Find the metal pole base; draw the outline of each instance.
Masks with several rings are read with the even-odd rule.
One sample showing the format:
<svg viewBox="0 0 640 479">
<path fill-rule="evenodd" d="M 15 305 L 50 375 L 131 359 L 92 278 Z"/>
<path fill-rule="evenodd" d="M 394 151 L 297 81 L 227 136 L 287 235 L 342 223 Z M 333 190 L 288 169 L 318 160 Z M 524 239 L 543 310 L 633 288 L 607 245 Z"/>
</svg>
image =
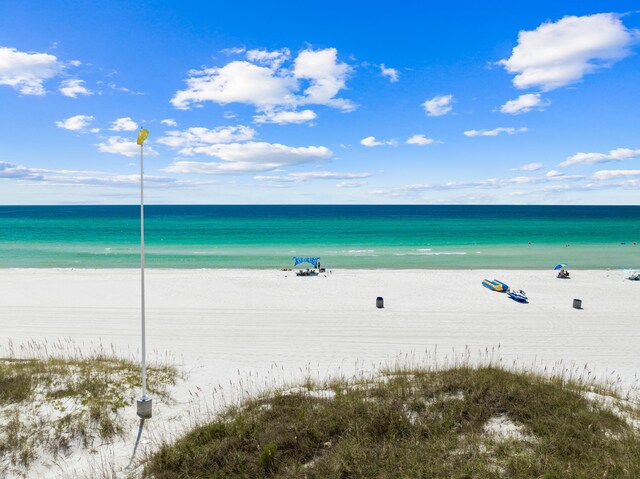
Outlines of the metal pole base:
<svg viewBox="0 0 640 479">
<path fill-rule="evenodd" d="M 137 400 L 137 414 L 140 418 L 145 419 L 150 419 L 152 416 L 152 399 L 148 397 Z"/>
</svg>

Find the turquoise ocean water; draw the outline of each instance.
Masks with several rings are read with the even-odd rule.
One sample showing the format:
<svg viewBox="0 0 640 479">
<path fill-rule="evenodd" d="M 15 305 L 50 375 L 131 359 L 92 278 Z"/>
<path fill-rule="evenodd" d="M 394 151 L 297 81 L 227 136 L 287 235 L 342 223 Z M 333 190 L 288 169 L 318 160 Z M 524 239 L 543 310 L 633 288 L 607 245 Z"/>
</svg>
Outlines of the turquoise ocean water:
<svg viewBox="0 0 640 479">
<path fill-rule="evenodd" d="M 303 206 L 172 206 L 146 206 L 146 262 L 149 267 L 178 268 L 280 268 L 292 265 L 291 256 L 321 256 L 323 265 L 329 268 L 551 268 L 558 262 L 568 262 L 570 268 L 640 268 L 640 233 L 640 207 L 631 206 Z M 0 267 L 52 267 L 99 268 L 134 267 L 139 266 L 139 206 L 0 206 Z"/>
</svg>

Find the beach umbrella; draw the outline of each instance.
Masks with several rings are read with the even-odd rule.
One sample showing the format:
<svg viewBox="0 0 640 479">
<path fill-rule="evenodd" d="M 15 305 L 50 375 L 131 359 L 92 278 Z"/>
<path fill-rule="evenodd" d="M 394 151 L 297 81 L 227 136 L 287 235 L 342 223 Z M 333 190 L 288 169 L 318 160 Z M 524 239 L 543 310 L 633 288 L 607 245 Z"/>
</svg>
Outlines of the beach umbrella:
<svg viewBox="0 0 640 479">
<path fill-rule="evenodd" d="M 152 398 L 147 394 L 146 381 L 146 345 L 145 322 L 145 299 L 144 264 L 144 207 L 143 174 L 144 170 L 143 163 L 143 142 L 147 139 L 149 131 L 144 128 L 140 128 L 136 143 L 140 146 L 140 231 L 141 287 L 141 331 L 142 341 L 141 345 L 142 367 L 142 393 L 140 398 L 137 402 L 137 415 L 143 419 L 151 418 L 152 414 Z"/>
<path fill-rule="evenodd" d="M 554 270 L 563 269 L 567 267 L 567 263 L 558 263 L 554 268 Z"/>
</svg>

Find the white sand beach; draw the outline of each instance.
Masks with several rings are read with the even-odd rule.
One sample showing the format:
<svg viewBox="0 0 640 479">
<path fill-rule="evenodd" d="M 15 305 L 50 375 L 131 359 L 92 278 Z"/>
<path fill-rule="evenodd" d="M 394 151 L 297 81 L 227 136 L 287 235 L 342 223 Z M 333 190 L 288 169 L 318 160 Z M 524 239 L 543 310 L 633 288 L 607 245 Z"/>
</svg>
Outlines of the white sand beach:
<svg viewBox="0 0 640 479">
<path fill-rule="evenodd" d="M 215 389 L 232 392 L 243 378 L 252 377 L 256 383 L 279 385 L 309 373 L 320 378 L 335 374 L 350 374 L 359 369 L 371 369 L 403 358 L 418 362 L 436 353 L 441 359 L 463 353 L 467 346 L 474 356 L 491 349 L 507 364 L 571 367 L 582 369 L 585 365 L 599 377 L 619 378 L 624 387 L 638 385 L 640 330 L 640 283 L 627 281 L 620 270 L 571 270 L 572 280 L 556 279 L 554 271 L 414 270 L 338 270 L 316 277 L 296 277 L 294 272 L 266 270 L 147 270 L 147 341 L 150 360 L 170 353 L 190 376 L 175 394 L 180 403 L 171 410 L 176 417 L 190 408 L 188 392 L 197 390 L 206 398 Z M 124 355 L 138 355 L 140 338 L 138 270 L 0 269 L 0 326 L 3 342 L 12 341 L 16 350 L 26 342 L 69 338 L 89 349 L 99 343 L 113 347 Z M 483 278 L 501 280 L 528 293 L 530 304 L 521 304 L 481 286 Z M 573 298 L 583 299 L 583 310 L 572 309 Z M 376 309 L 376 296 L 383 296 L 385 309 Z M 157 418 L 162 418 L 162 407 L 156 407 Z M 126 447 L 119 454 L 128 458 Z"/>
</svg>

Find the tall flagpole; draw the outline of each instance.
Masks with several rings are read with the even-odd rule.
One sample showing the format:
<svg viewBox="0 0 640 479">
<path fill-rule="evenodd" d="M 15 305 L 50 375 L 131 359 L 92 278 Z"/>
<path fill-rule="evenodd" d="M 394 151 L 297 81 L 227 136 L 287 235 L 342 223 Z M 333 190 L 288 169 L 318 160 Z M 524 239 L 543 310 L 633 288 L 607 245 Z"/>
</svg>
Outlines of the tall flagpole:
<svg viewBox="0 0 640 479">
<path fill-rule="evenodd" d="M 141 284 L 141 324 L 142 346 L 142 394 L 141 399 L 144 400 L 147 398 L 146 389 L 146 346 L 145 323 L 145 292 L 144 269 L 145 263 L 144 240 L 144 191 L 143 187 L 144 183 L 143 174 L 144 170 L 143 161 L 143 143 L 140 146 L 140 246 Z"/>
<path fill-rule="evenodd" d="M 144 171 L 143 156 L 143 144 L 148 135 L 148 131 L 142 127 L 138 136 L 137 143 L 140 147 L 140 254 L 141 276 L 141 331 L 142 341 L 141 345 L 142 365 L 142 393 L 140 398 L 137 402 L 137 415 L 143 419 L 151 418 L 152 414 L 152 399 L 147 395 L 146 378 L 146 342 L 145 319 L 145 292 L 144 269 L 145 264 L 144 241 L 144 184 L 143 175 Z"/>
</svg>

